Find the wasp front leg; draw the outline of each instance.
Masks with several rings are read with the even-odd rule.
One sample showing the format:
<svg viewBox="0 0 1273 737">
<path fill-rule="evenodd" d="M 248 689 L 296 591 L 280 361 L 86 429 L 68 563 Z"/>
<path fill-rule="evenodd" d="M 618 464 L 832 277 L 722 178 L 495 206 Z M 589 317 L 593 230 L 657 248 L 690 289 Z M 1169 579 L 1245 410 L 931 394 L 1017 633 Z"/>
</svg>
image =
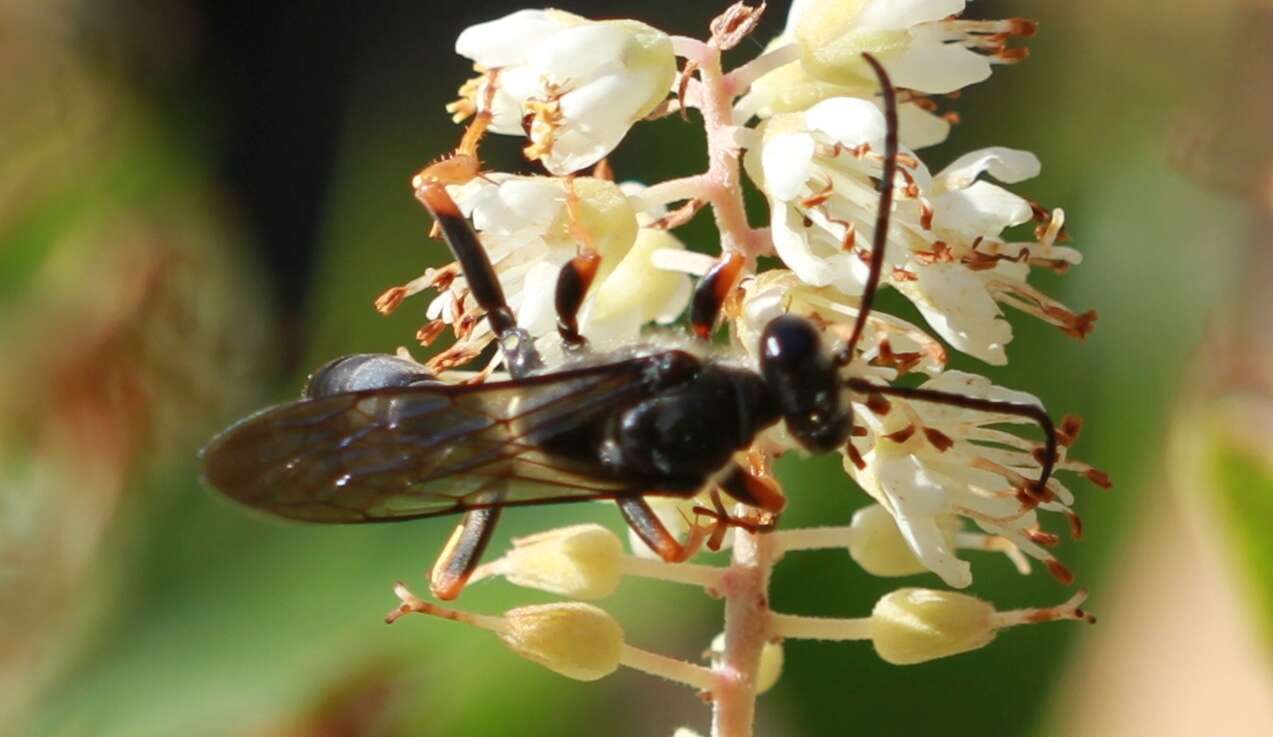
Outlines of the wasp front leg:
<svg viewBox="0 0 1273 737">
<path fill-rule="evenodd" d="M 730 465 L 717 481 L 717 485 L 732 498 L 749 506 L 775 516 L 780 514 L 785 509 L 786 497 L 774 478 L 759 468 L 745 466 L 735 462 Z"/>
<path fill-rule="evenodd" d="M 473 298 L 485 312 L 487 321 L 495 334 L 507 368 L 513 378 L 524 378 L 542 367 L 542 361 L 528 333 L 517 325 L 514 314 L 507 303 L 497 275 L 474 229 L 446 190 L 444 183 L 417 177 L 416 195 L 433 216 L 464 275 Z"/>
</svg>

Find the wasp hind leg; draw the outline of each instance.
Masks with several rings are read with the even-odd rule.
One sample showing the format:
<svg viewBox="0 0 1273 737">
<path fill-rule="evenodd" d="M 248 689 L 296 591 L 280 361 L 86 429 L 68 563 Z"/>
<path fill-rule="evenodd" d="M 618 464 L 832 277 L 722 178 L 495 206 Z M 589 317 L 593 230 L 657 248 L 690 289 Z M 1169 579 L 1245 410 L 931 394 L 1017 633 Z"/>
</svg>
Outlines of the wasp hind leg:
<svg viewBox="0 0 1273 737">
<path fill-rule="evenodd" d="M 441 600 L 453 600 L 459 595 L 476 568 L 482 555 L 490 541 L 501 512 L 500 508 L 485 508 L 468 511 L 451 536 L 435 564 L 430 576 L 430 587 L 434 596 Z"/>
</svg>

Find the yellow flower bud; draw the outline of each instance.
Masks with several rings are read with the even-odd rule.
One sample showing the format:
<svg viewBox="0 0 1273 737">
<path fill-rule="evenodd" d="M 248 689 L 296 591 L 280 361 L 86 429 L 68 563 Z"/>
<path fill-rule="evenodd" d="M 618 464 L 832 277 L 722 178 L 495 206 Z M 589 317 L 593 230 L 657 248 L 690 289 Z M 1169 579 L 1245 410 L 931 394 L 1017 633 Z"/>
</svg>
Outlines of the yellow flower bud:
<svg viewBox="0 0 1273 737">
<path fill-rule="evenodd" d="M 871 636 L 878 654 L 883 660 L 896 665 L 913 664 L 979 649 L 994 640 L 997 623 L 994 606 L 975 598 L 954 592 L 907 588 L 890 593 L 881 598 L 874 608 L 870 621 Z"/>
<path fill-rule="evenodd" d="M 857 510 L 850 522 L 853 532 L 849 548 L 850 556 L 867 572 L 878 577 L 895 577 L 912 575 L 928 572 L 928 567 L 917 558 L 899 529 L 893 517 L 883 506 L 877 504 Z M 954 515 L 941 518 L 940 526 L 942 534 L 947 540 L 948 548 L 955 548 L 955 536 L 959 528 L 959 521 Z"/>
<path fill-rule="evenodd" d="M 499 632 L 501 638 L 515 652 L 560 674 L 580 681 L 592 681 L 605 677 L 618 668 L 624 644 L 624 636 L 621 627 L 608 613 L 594 606 L 581 603 L 557 603 L 522 607 L 508 611 L 505 616 L 506 624 Z"/>
<path fill-rule="evenodd" d="M 572 216 L 578 219 L 573 225 L 578 231 L 572 232 L 570 208 L 563 208 L 555 224 L 557 232 L 563 233 L 570 242 L 575 242 L 575 232 L 583 232 L 594 241 L 592 245 L 602 257 L 597 277 L 598 284 L 604 281 L 622 261 L 635 242 L 638 234 L 638 224 L 636 216 L 627 197 L 614 182 L 592 177 L 576 177 L 571 184 L 574 194 L 578 199 L 578 209 Z"/>
<path fill-rule="evenodd" d="M 607 597 L 615 591 L 622 579 L 621 562 L 623 551 L 619 538 L 611 531 L 597 524 L 584 524 L 550 531 L 515 541 L 514 546 L 494 568 L 509 581 L 520 586 L 537 589 L 576 599 L 591 600 Z"/>
<path fill-rule="evenodd" d="M 768 642 L 763 646 L 756 678 L 755 688 L 757 694 L 764 693 L 773 687 L 781 676 L 784 663 L 784 651 L 780 641 Z"/>
<path fill-rule="evenodd" d="M 683 250 L 684 246 L 677 238 L 666 231 L 642 227 L 632 248 L 597 290 L 597 295 L 586 325 L 586 331 L 593 340 L 611 335 L 635 335 L 643 324 L 657 320 L 667 321 L 676 317 L 688 302 L 691 291 L 689 278 L 684 274 L 659 269 L 654 266 L 653 253 L 662 250 Z"/>
</svg>

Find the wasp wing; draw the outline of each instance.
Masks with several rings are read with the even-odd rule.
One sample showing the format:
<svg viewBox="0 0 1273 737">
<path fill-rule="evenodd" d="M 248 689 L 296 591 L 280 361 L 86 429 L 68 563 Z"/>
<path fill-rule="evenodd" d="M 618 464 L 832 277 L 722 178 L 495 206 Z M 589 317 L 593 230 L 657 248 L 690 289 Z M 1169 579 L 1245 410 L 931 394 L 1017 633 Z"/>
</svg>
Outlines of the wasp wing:
<svg viewBox="0 0 1273 737">
<path fill-rule="evenodd" d="M 650 391 L 641 380 L 644 363 L 637 359 L 518 380 L 471 386 L 429 385 L 363 391 L 303 400 L 267 409 L 238 422 L 213 439 L 203 451 L 203 475 L 209 484 L 241 503 L 287 518 L 328 523 L 392 521 L 448 514 L 481 507 L 587 500 L 641 492 L 631 481 L 609 477 L 595 453 L 553 453 L 544 446 L 588 430 L 621 407 L 642 398 Z"/>
</svg>

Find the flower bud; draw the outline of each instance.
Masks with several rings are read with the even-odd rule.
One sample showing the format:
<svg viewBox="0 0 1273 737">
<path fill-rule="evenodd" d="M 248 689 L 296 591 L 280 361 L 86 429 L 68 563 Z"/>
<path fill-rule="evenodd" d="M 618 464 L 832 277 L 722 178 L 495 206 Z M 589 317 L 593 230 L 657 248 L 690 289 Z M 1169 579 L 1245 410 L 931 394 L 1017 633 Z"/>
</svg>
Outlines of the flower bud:
<svg viewBox="0 0 1273 737">
<path fill-rule="evenodd" d="M 851 524 L 853 532 L 849 548 L 850 555 L 866 572 L 878 577 L 894 577 L 907 576 L 927 572 L 928 568 L 915 554 L 898 527 L 894 518 L 882 505 L 876 504 L 858 510 L 853 516 Z M 954 536 L 960 526 L 957 517 L 947 515 L 940 518 L 939 528 L 950 549 L 955 547 Z"/>
<path fill-rule="evenodd" d="M 659 250 L 684 250 L 684 245 L 667 231 L 642 228 L 629 252 L 597 290 L 597 297 L 585 323 L 584 332 L 594 341 L 631 340 L 637 336 L 642 326 L 654 320 L 665 324 L 676 319 L 688 304 L 692 290 L 688 275 L 655 268 L 652 255 Z"/>
<path fill-rule="evenodd" d="M 757 672 L 755 686 L 757 694 L 764 693 L 774 686 L 781 676 L 784 663 L 784 651 L 780 641 L 766 643 L 763 647 Z"/>
<path fill-rule="evenodd" d="M 762 649 L 754 684 L 756 694 L 761 694 L 771 689 L 777 682 L 781 676 L 784 663 L 784 651 L 780 640 L 774 640 L 765 643 Z M 713 662 L 719 664 L 723 656 L 725 648 L 725 633 L 720 633 L 713 640 L 710 647 Z"/>
<path fill-rule="evenodd" d="M 622 577 L 620 565 L 623 553 L 621 541 L 613 532 L 597 524 L 583 524 L 550 531 L 515 541 L 514 546 L 493 568 L 515 585 L 541 590 L 575 599 L 590 600 L 607 597 L 615 591 Z"/>
<path fill-rule="evenodd" d="M 871 636 L 877 653 L 884 661 L 898 665 L 913 664 L 979 649 L 992 641 L 996 633 L 995 609 L 992 605 L 970 596 L 953 592 L 907 588 L 887 594 L 876 604 L 870 619 Z"/>
<path fill-rule="evenodd" d="M 624 643 L 623 631 L 617 622 L 606 612 L 594 606 L 581 603 L 555 603 L 515 608 L 505 613 L 506 625 L 499 633 L 504 642 L 517 653 L 562 675 L 581 681 L 593 681 L 608 675 L 618 668 Z"/>
</svg>

